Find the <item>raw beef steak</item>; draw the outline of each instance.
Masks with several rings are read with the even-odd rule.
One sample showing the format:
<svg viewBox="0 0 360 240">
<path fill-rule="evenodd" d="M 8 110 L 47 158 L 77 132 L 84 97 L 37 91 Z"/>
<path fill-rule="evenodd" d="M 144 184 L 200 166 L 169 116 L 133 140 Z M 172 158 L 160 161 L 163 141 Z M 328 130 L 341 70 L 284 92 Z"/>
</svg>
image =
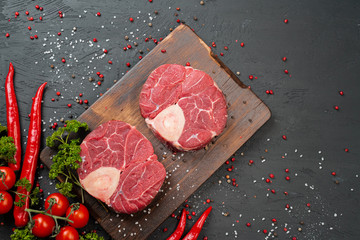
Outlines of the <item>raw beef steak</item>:
<svg viewBox="0 0 360 240">
<path fill-rule="evenodd" d="M 80 182 L 84 188 L 88 193 L 112 207 L 116 212 L 129 214 L 134 213 L 143 209 L 149 204 L 158 192 L 164 181 L 166 174 L 164 166 L 158 161 L 153 149 L 152 144 L 134 127 L 124 122 L 120 121 L 112 120 L 101 125 L 91 132 L 84 140 L 81 145 L 81 152 L 82 162 L 78 171 Z"/>
<path fill-rule="evenodd" d="M 226 124 L 227 118 L 227 111 L 225 98 L 221 91 L 211 77 L 203 71 L 175 64 L 165 64 L 155 69 L 150 75 L 144 85 L 141 92 L 139 101 L 141 113 L 150 129 L 154 132 L 156 136 L 176 149 L 185 151 L 199 149 L 208 144 L 212 138 L 220 134 L 223 130 Z"/>
</svg>

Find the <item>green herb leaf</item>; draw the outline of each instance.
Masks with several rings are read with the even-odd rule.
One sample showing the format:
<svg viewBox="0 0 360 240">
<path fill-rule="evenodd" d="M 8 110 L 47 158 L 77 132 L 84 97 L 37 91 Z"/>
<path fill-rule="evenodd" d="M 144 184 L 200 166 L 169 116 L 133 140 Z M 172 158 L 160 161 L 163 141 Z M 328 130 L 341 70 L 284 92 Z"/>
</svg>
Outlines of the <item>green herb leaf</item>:
<svg viewBox="0 0 360 240">
<path fill-rule="evenodd" d="M 25 227 L 27 228 L 21 229 L 15 229 L 13 234 L 9 237 L 11 237 L 11 240 L 35 240 L 38 238 L 34 236 L 29 229 L 29 228 Z"/>
<path fill-rule="evenodd" d="M 50 179 L 54 179 L 60 176 L 66 177 L 66 181 L 55 186 L 59 189 L 59 192 L 68 197 L 73 197 L 77 196 L 71 193 L 73 189 L 73 183 L 75 183 L 81 187 L 78 179 L 73 172 L 79 168 L 82 160 L 80 156 L 81 149 L 80 144 L 80 139 L 75 139 L 69 140 L 69 135 L 76 133 L 81 129 L 88 131 L 89 129 L 87 123 L 82 123 L 76 120 L 72 120 L 70 121 L 66 121 L 66 127 L 60 128 L 45 140 L 48 147 L 53 147 L 57 146 L 58 151 L 56 155 L 52 159 L 53 163 L 50 168 L 49 175 Z"/>
<path fill-rule="evenodd" d="M 15 184 L 16 187 L 21 187 L 25 189 L 26 189 L 27 192 L 30 192 L 31 190 L 31 185 L 30 181 L 26 178 L 22 178 L 18 180 Z"/>
<path fill-rule="evenodd" d="M 63 182 L 59 184 L 56 184 L 56 188 L 58 189 L 60 193 L 67 197 L 76 197 L 76 195 L 71 193 L 73 188 L 73 184 L 69 182 Z"/>
<path fill-rule="evenodd" d="M 82 236 L 80 236 L 80 240 L 104 240 L 104 237 L 100 236 L 96 233 L 94 232 L 90 232 L 92 233 L 87 233 L 86 235 Z"/>
<path fill-rule="evenodd" d="M 16 161 L 14 158 L 16 151 L 17 150 L 12 137 L 7 137 L 5 136 L 0 138 L 0 160 L 2 160 L 8 163 L 16 163 Z"/>
<path fill-rule="evenodd" d="M 29 197 L 31 202 L 31 206 L 36 205 L 39 203 L 39 199 L 38 197 L 39 191 L 39 187 L 37 187 L 33 189 L 33 190 L 29 195 L 21 193 L 17 191 L 15 193 L 19 198 L 19 200 L 15 202 L 14 203 L 15 206 L 21 207 L 25 205 L 26 197 Z M 22 187 L 22 189 L 24 189 L 28 192 L 32 191 L 31 190 L 31 185 L 30 181 L 26 178 L 21 178 L 23 179 L 19 179 L 15 184 L 16 187 Z"/>
<path fill-rule="evenodd" d="M 30 195 L 31 205 L 32 206 L 38 205 L 39 203 L 39 199 L 38 195 L 40 191 L 39 187 L 35 187 L 31 193 Z"/>
<path fill-rule="evenodd" d="M 87 123 L 82 123 L 76 120 L 72 120 L 70 121 L 68 120 L 64 123 L 66 123 L 66 127 L 59 128 L 58 130 L 54 132 L 51 136 L 47 137 L 46 141 L 46 145 L 50 147 L 55 147 L 57 142 L 61 144 L 62 143 L 66 143 L 65 135 L 65 131 L 67 133 L 66 136 L 70 136 L 68 135 L 72 133 L 76 133 L 82 128 L 86 131 L 90 130 L 89 129 Z"/>
<path fill-rule="evenodd" d="M 0 135 L 2 135 L 2 134 L 6 135 L 7 134 L 3 134 L 7 132 L 7 127 L 6 126 L 2 126 L 0 123 Z"/>
</svg>

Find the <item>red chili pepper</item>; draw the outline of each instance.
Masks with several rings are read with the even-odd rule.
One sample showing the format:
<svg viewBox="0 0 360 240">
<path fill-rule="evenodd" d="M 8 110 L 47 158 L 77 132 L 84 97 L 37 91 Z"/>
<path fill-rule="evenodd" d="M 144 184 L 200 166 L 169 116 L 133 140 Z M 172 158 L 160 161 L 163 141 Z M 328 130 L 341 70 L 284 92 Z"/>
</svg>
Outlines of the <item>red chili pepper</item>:
<svg viewBox="0 0 360 240">
<path fill-rule="evenodd" d="M 5 83 L 6 107 L 7 105 L 7 118 L 8 136 L 14 138 L 14 143 L 17 149 L 15 153 L 14 158 L 16 162 L 15 164 L 10 163 L 9 166 L 12 170 L 16 171 L 20 169 L 21 161 L 21 134 L 19 117 L 18 106 L 16 97 L 13 83 L 14 69 L 12 63 L 10 62 L 8 75 L 7 75 Z"/>
<path fill-rule="evenodd" d="M 195 240 L 197 239 L 202 228 L 205 222 L 205 221 L 212 209 L 211 205 L 209 208 L 204 211 L 204 212 L 197 221 L 188 233 L 183 239 L 184 240 Z"/>
<path fill-rule="evenodd" d="M 184 231 L 186 223 L 186 211 L 187 210 L 183 209 L 179 224 L 178 225 L 176 229 L 171 236 L 166 239 L 168 240 L 179 240 L 181 237 Z"/>
<path fill-rule="evenodd" d="M 41 127 L 41 104 L 43 92 L 47 82 L 44 82 L 38 89 L 33 102 L 30 117 L 30 122 L 28 134 L 28 138 L 27 145 L 22 168 L 20 179 L 25 178 L 29 180 L 31 184 L 33 188 L 36 166 L 37 168 L 37 160 L 39 155 L 40 149 L 40 143 L 42 130 Z M 15 225 L 18 227 L 23 227 L 28 223 L 29 219 L 29 214 L 24 210 L 29 207 L 29 197 L 26 197 L 24 206 L 20 207 L 14 206 L 14 212 Z M 21 194 L 29 195 L 31 193 L 26 191 L 26 189 L 22 187 L 18 187 L 17 192 Z M 19 201 L 19 198 L 17 194 L 15 197 L 15 201 Z"/>
</svg>

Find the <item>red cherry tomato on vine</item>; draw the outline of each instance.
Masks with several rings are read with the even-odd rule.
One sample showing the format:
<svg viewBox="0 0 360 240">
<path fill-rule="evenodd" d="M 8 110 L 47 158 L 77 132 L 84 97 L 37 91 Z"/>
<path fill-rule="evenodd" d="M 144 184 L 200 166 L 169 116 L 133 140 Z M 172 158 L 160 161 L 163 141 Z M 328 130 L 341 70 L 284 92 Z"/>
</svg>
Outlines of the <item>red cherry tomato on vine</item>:
<svg viewBox="0 0 360 240">
<path fill-rule="evenodd" d="M 80 228 L 84 227 L 88 223 L 89 217 L 89 213 L 86 207 L 83 205 L 79 203 L 74 203 L 76 204 L 72 204 L 67 210 L 66 213 L 66 217 L 67 217 L 74 222 L 73 223 L 69 222 L 70 225 L 76 228 Z"/>
<path fill-rule="evenodd" d="M 14 172 L 11 168 L 2 166 L 1 168 L 0 166 L 0 190 L 6 190 L 10 189 L 14 186 L 16 179 L 15 173 Z"/>
<path fill-rule="evenodd" d="M 77 240 L 79 239 L 79 235 L 77 231 L 74 227 L 70 226 L 66 226 L 62 228 L 61 229 L 59 233 L 56 237 L 56 240 Z"/>
<path fill-rule="evenodd" d="M 48 209 L 46 212 L 52 214 L 52 215 L 61 216 L 65 215 L 66 211 L 69 206 L 69 202 L 68 200 L 63 194 L 59 193 L 52 193 L 54 194 L 50 194 L 46 199 L 45 204 L 45 210 Z M 50 205 L 52 205 L 51 210 L 50 208 L 49 210 Z"/>
<path fill-rule="evenodd" d="M 11 195 L 7 192 L 2 190 L 0 190 L 0 215 L 3 214 L 4 214 L 10 211 L 13 205 L 13 199 Z"/>
<path fill-rule="evenodd" d="M 55 228 L 55 222 L 53 218 L 49 216 L 42 214 L 37 214 L 32 218 L 35 223 L 31 231 L 33 232 L 31 233 L 37 237 L 42 238 L 50 236 Z"/>
</svg>

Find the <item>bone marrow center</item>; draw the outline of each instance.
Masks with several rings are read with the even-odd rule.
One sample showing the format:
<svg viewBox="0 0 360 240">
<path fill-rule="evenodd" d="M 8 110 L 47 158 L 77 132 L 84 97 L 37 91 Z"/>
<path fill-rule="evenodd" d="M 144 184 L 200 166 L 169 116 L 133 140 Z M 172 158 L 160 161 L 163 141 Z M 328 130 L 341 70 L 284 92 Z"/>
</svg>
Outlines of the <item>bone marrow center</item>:
<svg viewBox="0 0 360 240">
<path fill-rule="evenodd" d="M 185 117 L 182 109 L 176 104 L 168 107 L 162 111 L 153 119 L 146 119 L 147 124 L 152 126 L 162 137 L 168 141 L 173 141 L 173 142 L 177 141 L 180 137 L 183 131 L 185 123 Z"/>
<path fill-rule="evenodd" d="M 120 174 L 119 170 L 113 167 L 101 167 L 87 175 L 83 180 L 80 179 L 81 183 L 87 191 L 94 197 L 99 199 L 104 202 L 108 203 L 109 200 L 115 191 L 120 179 Z"/>
</svg>

